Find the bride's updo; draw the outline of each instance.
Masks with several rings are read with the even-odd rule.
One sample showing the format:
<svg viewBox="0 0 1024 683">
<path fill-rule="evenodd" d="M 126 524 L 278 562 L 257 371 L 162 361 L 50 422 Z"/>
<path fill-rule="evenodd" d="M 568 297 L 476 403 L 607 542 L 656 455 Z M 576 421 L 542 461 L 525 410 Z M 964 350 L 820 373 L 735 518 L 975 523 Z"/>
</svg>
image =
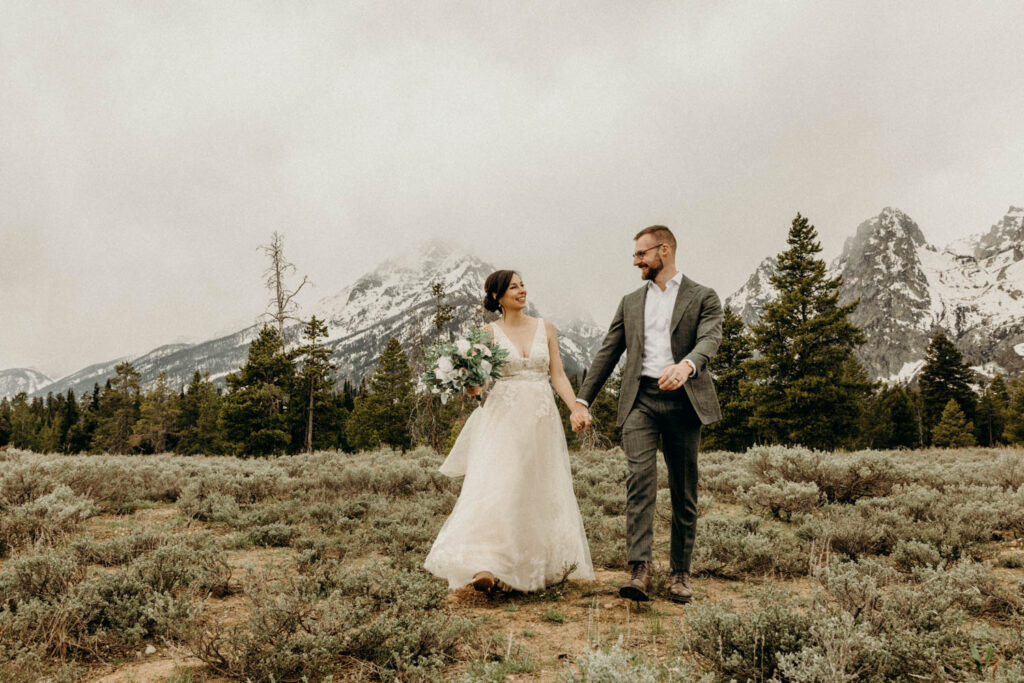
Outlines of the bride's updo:
<svg viewBox="0 0 1024 683">
<path fill-rule="evenodd" d="M 484 282 L 485 296 L 483 303 L 484 309 L 490 312 L 499 312 L 501 307 L 498 302 L 505 294 L 511 282 L 513 276 L 517 275 L 517 272 L 512 270 L 498 270 L 489 275 Z"/>
</svg>

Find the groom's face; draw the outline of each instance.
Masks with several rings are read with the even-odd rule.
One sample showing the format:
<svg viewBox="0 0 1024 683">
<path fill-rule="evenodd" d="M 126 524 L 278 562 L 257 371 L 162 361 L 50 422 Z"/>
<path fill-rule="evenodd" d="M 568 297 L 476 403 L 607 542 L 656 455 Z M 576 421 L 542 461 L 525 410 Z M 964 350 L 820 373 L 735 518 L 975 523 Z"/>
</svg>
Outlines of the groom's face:
<svg viewBox="0 0 1024 683">
<path fill-rule="evenodd" d="M 664 266 L 660 253 L 661 248 L 650 234 L 641 236 L 635 243 L 633 264 L 640 269 L 642 279 L 648 281 L 654 281 Z"/>
</svg>

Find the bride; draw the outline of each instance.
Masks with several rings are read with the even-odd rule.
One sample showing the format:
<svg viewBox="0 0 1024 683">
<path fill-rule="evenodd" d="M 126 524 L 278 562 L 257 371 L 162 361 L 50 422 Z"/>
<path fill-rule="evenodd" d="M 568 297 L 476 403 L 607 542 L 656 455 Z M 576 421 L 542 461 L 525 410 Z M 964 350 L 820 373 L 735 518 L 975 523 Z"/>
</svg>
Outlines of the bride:
<svg viewBox="0 0 1024 683">
<path fill-rule="evenodd" d="M 509 359 L 483 406 L 473 412 L 440 470 L 449 476 L 466 476 L 458 499 L 423 565 L 432 573 L 447 580 L 452 589 L 472 583 L 477 590 L 539 590 L 566 577 L 591 580 L 594 576 L 587 540 L 574 492 L 565 436 L 551 386 L 572 411 L 582 410 L 561 364 L 556 330 L 550 322 L 525 315 L 527 290 L 517 272 L 500 269 L 486 278 L 484 308 L 502 316 L 486 327 L 496 342 L 509 350 Z M 470 388 L 471 396 L 480 393 L 480 388 Z M 574 412 L 574 425 L 583 420 Z"/>
</svg>

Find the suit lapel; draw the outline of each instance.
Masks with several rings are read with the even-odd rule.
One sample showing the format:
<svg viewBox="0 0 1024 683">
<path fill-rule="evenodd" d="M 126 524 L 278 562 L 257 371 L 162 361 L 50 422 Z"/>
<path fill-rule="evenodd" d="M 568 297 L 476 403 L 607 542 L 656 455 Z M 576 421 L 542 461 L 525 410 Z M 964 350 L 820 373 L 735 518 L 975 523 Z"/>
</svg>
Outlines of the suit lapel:
<svg viewBox="0 0 1024 683">
<path fill-rule="evenodd" d="M 643 349 L 645 341 L 645 308 L 647 289 L 645 285 L 627 298 L 629 324 L 626 331 L 628 336 L 635 336 L 639 344 L 637 348 Z"/>
<path fill-rule="evenodd" d="M 680 284 L 673 310 L 669 328 L 670 332 L 674 331 L 682 317 L 683 313 L 694 298 L 697 292 L 697 285 L 683 274 Z"/>
</svg>

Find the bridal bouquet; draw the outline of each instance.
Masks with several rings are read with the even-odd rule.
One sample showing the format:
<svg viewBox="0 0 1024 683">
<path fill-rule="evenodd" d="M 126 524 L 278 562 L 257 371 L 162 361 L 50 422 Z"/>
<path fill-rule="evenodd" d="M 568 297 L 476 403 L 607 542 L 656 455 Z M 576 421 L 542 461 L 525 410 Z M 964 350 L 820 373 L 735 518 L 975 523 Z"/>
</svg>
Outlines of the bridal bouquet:
<svg viewBox="0 0 1024 683">
<path fill-rule="evenodd" d="M 426 349 L 425 358 L 428 369 L 422 376 L 422 380 L 432 393 L 439 395 L 443 403 L 468 386 L 484 386 L 489 379 L 498 379 L 501 375 L 501 369 L 508 360 L 508 351 L 500 346 L 482 329 L 472 328 L 453 340 L 439 340 Z"/>
</svg>

